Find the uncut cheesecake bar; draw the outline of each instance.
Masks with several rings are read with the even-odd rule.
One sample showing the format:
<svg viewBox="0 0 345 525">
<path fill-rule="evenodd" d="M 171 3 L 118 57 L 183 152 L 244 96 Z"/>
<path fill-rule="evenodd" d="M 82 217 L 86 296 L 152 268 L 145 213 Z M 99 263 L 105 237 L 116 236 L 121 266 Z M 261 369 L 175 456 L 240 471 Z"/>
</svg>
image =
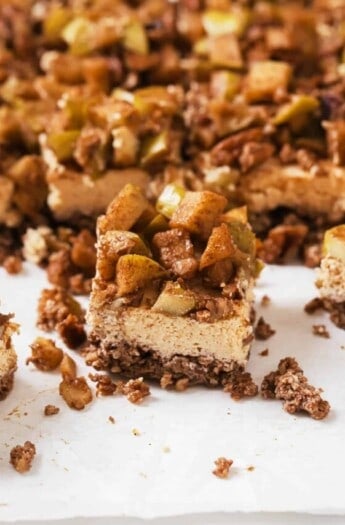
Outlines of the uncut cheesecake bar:
<svg viewBox="0 0 345 525">
<path fill-rule="evenodd" d="M 236 379 L 247 363 L 252 335 L 251 315 L 254 277 L 259 266 L 255 256 L 255 237 L 247 223 L 245 207 L 227 211 L 227 201 L 223 196 L 209 191 L 190 192 L 172 184 L 165 187 L 154 208 L 148 202 L 138 187 L 127 185 L 111 203 L 105 215 L 98 218 L 97 269 L 93 284 L 87 321 L 91 327 L 91 349 L 87 357 L 89 364 L 131 377 L 143 376 L 159 380 L 168 377 L 173 381 L 183 378 L 194 384 L 227 385 Z"/>
<path fill-rule="evenodd" d="M 331 312 L 331 319 L 339 328 L 345 328 L 345 224 L 333 227 L 325 232 L 323 243 L 323 256 L 317 274 L 316 284 L 325 309 Z"/>
</svg>

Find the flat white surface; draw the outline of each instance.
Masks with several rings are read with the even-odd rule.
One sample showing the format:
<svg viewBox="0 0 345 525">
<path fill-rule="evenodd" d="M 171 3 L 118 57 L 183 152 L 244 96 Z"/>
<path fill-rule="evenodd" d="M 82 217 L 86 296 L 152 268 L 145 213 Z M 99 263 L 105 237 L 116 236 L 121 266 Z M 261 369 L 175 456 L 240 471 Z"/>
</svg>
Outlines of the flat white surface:
<svg viewBox="0 0 345 525">
<path fill-rule="evenodd" d="M 333 327 L 325 314 L 305 315 L 303 305 L 316 294 L 313 284 L 313 271 L 298 267 L 271 267 L 265 269 L 257 287 L 258 302 L 265 293 L 272 298 L 271 306 L 257 308 L 278 332 L 270 340 L 254 343 L 249 368 L 258 383 L 284 356 L 295 356 L 312 383 L 324 389 L 324 397 L 332 404 L 332 411 L 325 421 L 316 421 L 304 416 L 291 416 L 284 412 L 280 401 L 265 401 L 259 398 L 235 402 L 221 391 L 194 387 L 183 393 L 166 392 L 152 385 L 152 395 L 140 406 L 131 405 L 124 397 L 97 398 L 85 411 L 77 412 L 68 408 L 58 394 L 59 373 L 43 373 L 23 364 L 29 352 L 28 345 L 38 334 L 35 324 L 37 299 L 40 291 L 46 284 L 44 274 L 38 269 L 26 265 L 24 274 L 10 278 L 0 269 L 1 312 L 13 311 L 22 326 L 21 335 L 16 338 L 19 363 L 14 392 L 0 406 L 0 522 L 32 520 L 32 522 L 87 517 L 65 522 L 70 524 L 117 525 L 139 525 L 141 518 L 151 519 L 153 525 L 207 525 L 231 523 L 342 523 L 342 518 L 305 517 L 294 514 L 249 515 L 220 513 L 254 512 L 345 515 L 344 477 L 345 467 L 344 441 L 345 431 L 345 349 L 345 332 Z M 38 453 L 31 471 L 24 475 L 17 474 L 8 463 L 10 448 L 28 439 L 35 443 Z M 220 480 L 212 475 L 213 461 L 221 455 L 235 460 L 228 480 Z M 329 340 L 314 336 L 311 325 L 324 322 L 332 334 Z M 43 408 L 49 402 L 62 408 L 57 416 L 43 417 Z M 77 354 L 71 351 L 78 361 L 80 375 L 89 372 Z M 268 358 L 258 355 L 267 346 L 270 350 Z M 140 436 L 133 436 L 133 428 L 140 430 Z M 110 415 L 117 421 L 114 425 L 107 420 Z M 251 473 L 246 468 L 251 465 L 256 468 Z"/>
</svg>

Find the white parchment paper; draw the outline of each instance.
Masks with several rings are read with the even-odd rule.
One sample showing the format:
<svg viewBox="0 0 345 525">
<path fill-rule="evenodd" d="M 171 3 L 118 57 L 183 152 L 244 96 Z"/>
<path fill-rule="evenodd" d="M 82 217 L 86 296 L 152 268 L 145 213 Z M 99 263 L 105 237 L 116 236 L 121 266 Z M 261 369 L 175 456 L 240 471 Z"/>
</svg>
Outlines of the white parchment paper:
<svg viewBox="0 0 345 525">
<path fill-rule="evenodd" d="M 313 385 L 324 388 L 324 396 L 333 406 L 327 420 L 317 422 L 305 416 L 291 416 L 284 412 L 280 401 L 265 401 L 259 398 L 236 402 L 221 391 L 194 387 L 183 393 L 171 393 L 152 386 L 152 395 L 140 406 L 131 405 L 123 396 L 97 399 L 82 412 L 70 410 L 58 395 L 59 373 L 44 373 L 24 364 L 29 351 L 28 345 L 38 334 L 35 324 L 37 299 L 41 289 L 47 285 L 44 273 L 26 264 L 24 274 L 10 278 L 0 269 L 1 312 L 13 311 L 22 327 L 20 336 L 16 337 L 19 367 L 13 392 L 0 406 L 0 520 L 44 520 L 85 516 L 127 516 L 148 518 L 207 512 L 266 511 L 284 511 L 345 514 L 344 476 L 345 468 L 344 440 L 345 432 L 345 332 L 333 327 L 325 314 L 305 315 L 303 305 L 315 295 L 313 271 L 299 267 L 271 267 L 264 270 L 256 291 L 258 302 L 265 293 L 272 298 L 271 306 L 257 308 L 278 332 L 266 342 L 254 342 L 249 368 L 258 383 L 268 371 L 275 369 L 280 358 L 295 355 Z M 27 440 L 35 442 L 37 455 L 30 473 L 18 475 L 9 464 L 10 448 Z M 230 477 L 224 481 L 212 475 L 213 463 L 220 455 L 234 459 Z M 312 324 L 325 323 L 332 334 L 329 340 L 312 335 Z M 44 407 L 48 402 L 61 408 L 59 415 L 49 417 L 43 415 Z M 90 372 L 76 353 L 76 357 L 81 375 Z M 270 355 L 262 358 L 258 353 L 267 347 Z M 108 421 L 109 416 L 115 417 L 115 425 Z M 133 435 L 133 429 L 139 430 L 140 435 Z"/>
</svg>

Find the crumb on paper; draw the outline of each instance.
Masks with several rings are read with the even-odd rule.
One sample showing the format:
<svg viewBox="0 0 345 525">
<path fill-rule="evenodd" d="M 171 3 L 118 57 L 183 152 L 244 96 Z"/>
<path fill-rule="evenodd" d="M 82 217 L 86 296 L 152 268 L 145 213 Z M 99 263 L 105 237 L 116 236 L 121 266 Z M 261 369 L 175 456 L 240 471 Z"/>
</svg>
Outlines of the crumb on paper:
<svg viewBox="0 0 345 525">
<path fill-rule="evenodd" d="M 66 344 L 68 348 L 73 349 L 73 350 L 79 348 L 86 340 L 86 334 L 83 322 L 80 321 L 76 315 L 69 313 L 67 317 L 56 325 L 56 329 L 64 343 Z"/>
<path fill-rule="evenodd" d="M 175 390 L 178 392 L 182 392 L 186 390 L 188 388 L 189 384 L 189 379 L 187 378 L 181 378 L 177 380 L 175 384 Z"/>
<path fill-rule="evenodd" d="M 248 466 L 246 470 L 250 472 L 254 471 L 255 469 L 255 467 L 251 465 L 249 466 Z"/>
<path fill-rule="evenodd" d="M 325 338 L 330 338 L 330 336 L 329 332 L 324 324 L 316 324 L 312 326 L 312 331 L 314 335 Z"/>
<path fill-rule="evenodd" d="M 226 457 L 220 457 L 214 461 L 216 467 L 212 472 L 213 474 L 219 478 L 224 479 L 228 478 L 229 472 L 231 467 L 233 463 L 233 460 L 225 458 Z"/>
<path fill-rule="evenodd" d="M 223 391 L 230 394 L 232 399 L 239 400 L 245 397 L 253 397 L 257 395 L 258 391 L 258 386 L 254 382 L 249 372 L 243 372 L 236 375 L 232 381 L 232 382 L 225 385 Z"/>
<path fill-rule="evenodd" d="M 164 446 L 162 450 L 163 450 L 164 453 L 170 453 L 171 451 L 170 447 L 168 446 Z"/>
<path fill-rule="evenodd" d="M 259 351 L 259 355 L 265 357 L 269 355 L 269 349 L 267 348 L 265 349 L 260 352 Z"/>
<path fill-rule="evenodd" d="M 49 404 L 45 406 L 44 411 L 44 415 L 46 416 L 50 416 L 58 414 L 60 410 L 60 408 L 54 405 L 50 404 Z"/>
<path fill-rule="evenodd" d="M 266 340 L 275 334 L 276 332 L 275 330 L 271 328 L 270 324 L 266 322 L 262 316 L 261 316 L 258 321 L 254 331 L 255 338 L 258 340 Z"/>
<path fill-rule="evenodd" d="M 22 259 L 18 256 L 14 255 L 11 255 L 7 256 L 3 263 L 3 267 L 4 267 L 8 274 L 13 275 L 20 273 L 22 270 Z"/>
<path fill-rule="evenodd" d="M 304 309 L 305 312 L 309 314 L 313 314 L 314 313 L 318 310 L 323 309 L 323 302 L 321 298 L 317 297 L 314 298 L 305 304 Z"/>
<path fill-rule="evenodd" d="M 73 358 L 72 358 L 66 353 L 64 353 L 64 355 L 60 365 L 60 372 L 63 379 L 70 380 L 74 380 L 77 376 L 77 367 L 76 363 Z"/>
<path fill-rule="evenodd" d="M 142 402 L 145 397 L 150 395 L 150 390 L 148 385 L 144 381 L 142 377 L 138 377 L 140 378 L 130 380 L 122 386 L 122 391 L 123 393 L 131 403 L 138 404 Z"/>
<path fill-rule="evenodd" d="M 35 445 L 29 441 L 26 441 L 23 446 L 19 445 L 15 446 L 10 453 L 10 463 L 18 473 L 24 473 L 30 470 L 36 451 Z"/>
<path fill-rule="evenodd" d="M 35 367 L 41 371 L 51 371 L 56 369 L 60 364 L 63 358 L 63 351 L 57 346 L 53 340 L 42 337 L 37 337 L 34 341 L 30 346 L 31 350 L 31 355 L 26 360 L 26 366 L 30 363 L 34 364 Z"/>
<path fill-rule="evenodd" d="M 85 323 L 85 314 L 79 302 L 74 299 L 71 295 L 61 288 L 56 287 L 49 289 L 43 289 L 40 295 L 38 305 L 38 315 L 37 324 L 38 328 L 48 332 L 56 329 L 59 324 L 66 320 L 70 314 L 76 317 L 80 323 Z"/>
<path fill-rule="evenodd" d="M 108 419 L 109 422 L 113 424 L 115 424 L 115 418 L 113 416 L 109 416 Z"/>
<path fill-rule="evenodd" d="M 59 386 L 59 393 L 70 408 L 78 410 L 83 410 L 87 404 L 89 404 L 92 400 L 92 392 L 84 377 L 78 377 L 74 379 L 69 379 L 67 378 L 63 379 Z"/>
<path fill-rule="evenodd" d="M 107 374 L 93 373 L 89 373 L 89 377 L 92 382 L 96 383 L 96 396 L 110 396 L 117 393 L 120 393 L 122 387 L 122 383 L 117 383 Z"/>
<path fill-rule="evenodd" d="M 141 435 L 140 431 L 136 428 L 133 428 L 131 432 L 133 433 L 131 434 L 135 436 L 139 436 Z"/>
<path fill-rule="evenodd" d="M 320 394 L 320 390 L 310 385 L 302 370 L 294 358 L 288 357 L 283 359 L 279 362 L 278 369 L 266 375 L 263 380 L 261 387 L 261 394 L 264 399 L 280 399 L 284 401 L 283 407 L 288 413 L 293 414 L 300 411 L 308 413 L 312 418 L 317 420 L 325 418 L 328 414 L 330 409 L 329 403 L 321 398 Z"/>
<path fill-rule="evenodd" d="M 261 306 L 265 307 L 270 305 L 271 303 L 271 298 L 267 295 L 266 294 L 262 296 L 261 301 Z"/>
</svg>

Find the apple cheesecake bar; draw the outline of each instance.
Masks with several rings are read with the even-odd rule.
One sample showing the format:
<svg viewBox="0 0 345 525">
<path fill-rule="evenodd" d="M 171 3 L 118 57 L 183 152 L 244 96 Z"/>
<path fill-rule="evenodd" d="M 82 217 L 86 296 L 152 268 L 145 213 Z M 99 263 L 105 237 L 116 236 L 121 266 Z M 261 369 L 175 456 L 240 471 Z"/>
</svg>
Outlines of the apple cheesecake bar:
<svg viewBox="0 0 345 525">
<path fill-rule="evenodd" d="M 323 243 L 323 256 L 321 260 L 320 267 L 317 271 L 317 276 L 316 285 L 319 290 L 322 306 L 331 313 L 331 319 L 339 328 L 345 328 L 345 223 L 329 229 L 325 232 Z"/>
<path fill-rule="evenodd" d="M 17 368 L 17 356 L 12 343 L 12 335 L 18 331 L 18 325 L 11 320 L 13 316 L 11 314 L 5 315 L 0 313 L 0 400 L 5 398 L 11 390 L 13 386 L 14 374 Z"/>
<path fill-rule="evenodd" d="M 256 239 L 247 222 L 246 208 L 229 209 L 225 196 L 210 191 L 190 192 L 174 184 L 166 186 L 157 200 L 155 208 L 148 202 L 138 187 L 127 185 L 110 204 L 105 215 L 98 218 L 97 264 L 88 313 L 88 322 L 91 328 L 89 349 L 87 359 L 89 364 L 131 377 L 143 376 L 164 382 L 185 379 L 191 384 L 230 385 L 242 373 L 248 360 L 250 345 L 253 338 L 252 317 L 253 286 L 255 277 L 261 268 L 256 256 Z"/>
</svg>

